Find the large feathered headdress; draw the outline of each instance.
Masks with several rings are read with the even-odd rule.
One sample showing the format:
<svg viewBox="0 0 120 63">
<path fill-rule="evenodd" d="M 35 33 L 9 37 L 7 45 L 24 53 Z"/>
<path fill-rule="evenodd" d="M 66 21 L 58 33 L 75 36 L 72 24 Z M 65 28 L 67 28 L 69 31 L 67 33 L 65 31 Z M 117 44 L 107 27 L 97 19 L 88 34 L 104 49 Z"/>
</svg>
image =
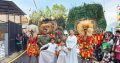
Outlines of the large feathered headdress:
<svg viewBox="0 0 120 63">
<path fill-rule="evenodd" d="M 84 35 L 84 29 L 87 29 L 87 34 L 88 36 L 92 36 L 93 32 L 93 25 L 92 21 L 94 20 L 90 20 L 86 19 L 88 20 L 81 20 L 77 25 L 77 30 L 80 35 Z"/>
</svg>

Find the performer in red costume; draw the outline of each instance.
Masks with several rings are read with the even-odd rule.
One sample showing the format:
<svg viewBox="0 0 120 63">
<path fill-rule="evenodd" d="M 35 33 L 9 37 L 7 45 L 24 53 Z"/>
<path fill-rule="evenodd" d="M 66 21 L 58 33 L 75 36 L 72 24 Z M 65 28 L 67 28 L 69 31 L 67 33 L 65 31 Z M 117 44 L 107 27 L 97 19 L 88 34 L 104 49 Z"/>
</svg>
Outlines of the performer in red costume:
<svg viewBox="0 0 120 63">
<path fill-rule="evenodd" d="M 92 34 L 93 34 L 93 27 L 92 20 L 83 20 L 79 22 L 77 26 L 77 29 L 80 35 L 80 39 L 79 37 L 78 42 L 80 46 L 79 50 L 80 48 L 80 54 L 82 58 L 82 63 L 84 63 L 84 59 L 85 61 L 87 59 L 92 60 L 93 50 L 94 52 L 93 45 L 95 45 L 95 41 L 96 42 Z"/>
<path fill-rule="evenodd" d="M 31 30 L 31 33 L 29 37 L 27 49 L 27 53 L 29 57 L 29 63 L 30 63 L 32 55 L 33 56 L 35 56 L 37 60 L 37 63 L 38 63 L 38 61 L 39 49 L 37 43 L 38 38 L 37 34 L 33 34 L 35 33 Z"/>
</svg>

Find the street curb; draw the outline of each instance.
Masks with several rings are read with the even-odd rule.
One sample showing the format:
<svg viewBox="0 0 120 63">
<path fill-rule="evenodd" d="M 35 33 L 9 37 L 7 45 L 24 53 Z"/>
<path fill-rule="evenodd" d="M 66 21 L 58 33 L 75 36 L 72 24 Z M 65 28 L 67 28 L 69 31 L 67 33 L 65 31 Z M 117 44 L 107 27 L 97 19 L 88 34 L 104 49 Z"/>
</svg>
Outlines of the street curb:
<svg viewBox="0 0 120 63">
<path fill-rule="evenodd" d="M 11 63 L 16 60 L 24 54 L 27 50 L 25 50 L 25 51 L 13 59 L 8 62 L 9 63 Z"/>
</svg>

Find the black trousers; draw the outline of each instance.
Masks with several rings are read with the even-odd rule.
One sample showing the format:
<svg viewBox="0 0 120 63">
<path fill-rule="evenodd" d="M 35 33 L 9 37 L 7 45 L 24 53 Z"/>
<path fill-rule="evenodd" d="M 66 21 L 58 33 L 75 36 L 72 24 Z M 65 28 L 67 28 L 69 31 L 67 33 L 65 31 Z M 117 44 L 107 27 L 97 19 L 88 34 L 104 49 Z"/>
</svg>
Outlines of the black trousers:
<svg viewBox="0 0 120 63">
<path fill-rule="evenodd" d="M 17 44 L 16 46 L 17 50 L 17 52 L 21 51 L 21 44 Z"/>
</svg>

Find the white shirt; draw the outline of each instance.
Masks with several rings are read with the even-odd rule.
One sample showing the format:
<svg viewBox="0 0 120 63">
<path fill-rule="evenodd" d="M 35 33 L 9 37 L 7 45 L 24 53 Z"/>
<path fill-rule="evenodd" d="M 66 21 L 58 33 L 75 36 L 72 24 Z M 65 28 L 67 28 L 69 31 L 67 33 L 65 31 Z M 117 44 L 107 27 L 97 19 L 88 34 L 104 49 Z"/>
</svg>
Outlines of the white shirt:
<svg viewBox="0 0 120 63">
<path fill-rule="evenodd" d="M 57 44 L 53 43 L 49 43 L 47 44 L 42 46 L 41 49 L 46 48 L 44 47 L 48 47 L 47 50 L 48 51 L 53 52 L 51 53 L 55 53 L 55 52 L 57 48 Z"/>
<path fill-rule="evenodd" d="M 113 45 L 113 39 L 112 38 L 111 40 L 107 42 L 111 45 Z"/>
<path fill-rule="evenodd" d="M 66 46 L 59 46 L 58 49 L 59 52 L 60 50 L 60 54 L 58 55 L 66 55 L 68 52 L 68 50 Z"/>
<path fill-rule="evenodd" d="M 74 34 L 73 36 L 68 36 L 67 40 L 66 41 L 67 48 L 72 48 L 76 46 L 77 42 L 77 38 Z"/>
<path fill-rule="evenodd" d="M 77 49 L 76 45 L 77 47 L 77 38 L 74 34 L 73 36 L 68 36 L 67 40 L 66 41 L 67 48 L 71 48 L 72 49 L 68 52 L 67 59 L 67 63 L 78 63 L 77 53 L 76 49 Z"/>
<path fill-rule="evenodd" d="M 116 45 L 119 45 L 119 41 L 118 39 Z"/>
<path fill-rule="evenodd" d="M 106 61 L 110 61 L 109 60 L 111 56 L 110 53 L 104 53 L 104 57 L 102 58 Z"/>
</svg>

